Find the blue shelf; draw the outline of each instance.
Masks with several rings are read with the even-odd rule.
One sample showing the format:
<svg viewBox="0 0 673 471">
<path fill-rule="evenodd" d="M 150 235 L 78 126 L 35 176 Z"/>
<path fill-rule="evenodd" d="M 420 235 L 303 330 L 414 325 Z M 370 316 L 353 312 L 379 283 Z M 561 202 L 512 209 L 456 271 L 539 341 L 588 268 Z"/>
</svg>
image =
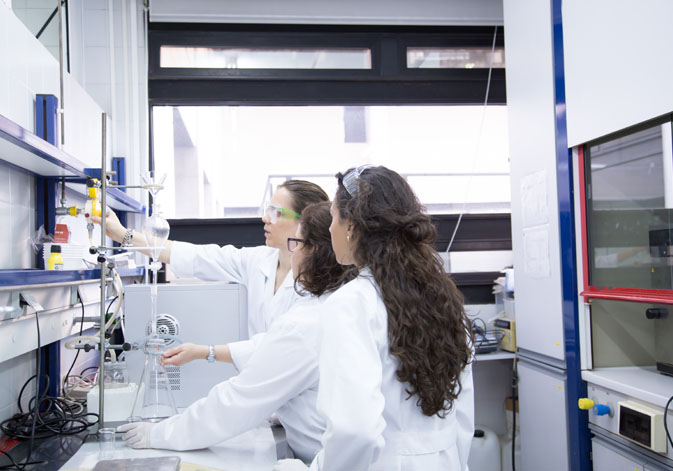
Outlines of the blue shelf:
<svg viewBox="0 0 673 471">
<path fill-rule="evenodd" d="M 0 270 L 0 286 L 34 285 L 38 284 L 59 283 L 100 279 L 100 269 L 86 270 L 67 270 L 51 271 L 36 269 L 22 269 L 10 270 Z"/>
<path fill-rule="evenodd" d="M 117 271 L 122 278 L 129 277 L 144 276 L 145 274 L 145 268 L 143 267 L 138 267 L 134 268 L 121 268 L 117 269 Z"/>
<path fill-rule="evenodd" d="M 83 179 L 88 177 L 85 164 L 58 148 L 18 125 L 0 114 L 0 159 L 15 167 L 25 170 L 37 176 L 49 178 L 62 178 L 60 177 Z M 112 200 L 110 206 L 118 210 L 140 213 L 144 211 L 144 206 L 119 189 L 110 188 L 107 192 L 107 196 Z"/>
<path fill-rule="evenodd" d="M 84 270 L 67 270 L 51 271 L 36 269 L 6 269 L 0 271 L 0 286 L 15 286 L 62 283 L 100 279 L 100 269 Z M 144 267 L 140 267 L 132 269 L 125 268 L 117 270 L 121 277 L 144 276 Z"/>
<path fill-rule="evenodd" d="M 54 177 L 86 177 L 83 163 L 5 117 L 0 114 L 0 159 L 39 176 Z"/>
</svg>

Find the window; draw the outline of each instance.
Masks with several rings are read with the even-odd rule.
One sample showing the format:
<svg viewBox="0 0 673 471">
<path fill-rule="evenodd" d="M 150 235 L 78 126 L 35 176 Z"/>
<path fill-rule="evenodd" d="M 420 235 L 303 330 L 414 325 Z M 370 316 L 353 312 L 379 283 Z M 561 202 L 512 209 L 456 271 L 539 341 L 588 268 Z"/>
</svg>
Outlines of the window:
<svg viewBox="0 0 673 471">
<path fill-rule="evenodd" d="M 504 48 L 498 48 L 492 53 L 491 48 L 407 48 L 407 68 L 414 68 L 438 69 L 447 68 L 463 68 L 467 69 L 480 68 L 488 68 L 492 62 L 492 67 L 501 69 L 505 67 Z"/>
<path fill-rule="evenodd" d="M 510 197 L 506 107 L 488 107 L 485 117 L 480 149 L 475 150 L 483 108 L 476 106 L 374 106 L 362 107 L 320 106 L 176 107 L 154 107 L 154 167 L 168 174 L 166 188 L 159 197 L 168 218 L 205 218 L 257 216 L 277 185 L 289 178 L 303 178 L 319 184 L 332 196 L 336 189 L 335 173 L 366 163 L 388 166 L 405 176 L 430 213 L 484 212 L 508 212 Z"/>
<path fill-rule="evenodd" d="M 320 184 L 330 195 L 335 191 L 334 173 L 365 163 L 388 166 L 405 176 L 431 213 L 483 212 L 508 212 L 510 197 L 506 112 L 504 106 L 482 106 L 488 88 L 488 105 L 505 105 L 504 41 L 501 27 L 432 27 L 269 25 L 198 25 L 151 23 L 149 33 L 149 90 L 152 126 L 152 166 L 169 174 L 165 189 L 159 197 L 168 218 L 210 218 L 256 216 L 277 185 L 290 178 L 304 178 Z M 481 118 L 486 118 L 480 140 Z"/>
<path fill-rule="evenodd" d="M 367 49 L 326 49 L 304 48 L 254 48 L 196 47 L 168 46 L 161 46 L 160 53 L 160 67 L 165 68 L 201 68 L 224 69 L 371 69 L 371 51 Z"/>
</svg>

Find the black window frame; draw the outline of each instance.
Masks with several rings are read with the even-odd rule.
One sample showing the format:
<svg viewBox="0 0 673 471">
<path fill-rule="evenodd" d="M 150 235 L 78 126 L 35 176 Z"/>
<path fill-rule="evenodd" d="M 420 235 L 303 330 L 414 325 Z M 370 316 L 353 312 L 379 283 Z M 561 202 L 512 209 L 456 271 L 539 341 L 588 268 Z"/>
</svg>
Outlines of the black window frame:
<svg viewBox="0 0 673 471">
<path fill-rule="evenodd" d="M 406 64 L 407 47 L 491 48 L 495 27 L 489 26 L 346 26 L 324 25 L 265 25 L 151 23 L 148 32 L 149 70 L 149 105 L 345 105 L 428 104 L 457 105 L 480 105 L 484 103 L 489 71 L 483 68 L 463 69 L 442 69 L 408 68 Z M 160 68 L 160 49 L 162 45 L 246 47 L 369 48 L 372 55 L 372 69 L 238 69 Z M 499 106 L 506 103 L 505 68 L 493 68 L 488 103 Z M 496 48 L 504 48 L 503 27 L 497 27 Z"/>
</svg>

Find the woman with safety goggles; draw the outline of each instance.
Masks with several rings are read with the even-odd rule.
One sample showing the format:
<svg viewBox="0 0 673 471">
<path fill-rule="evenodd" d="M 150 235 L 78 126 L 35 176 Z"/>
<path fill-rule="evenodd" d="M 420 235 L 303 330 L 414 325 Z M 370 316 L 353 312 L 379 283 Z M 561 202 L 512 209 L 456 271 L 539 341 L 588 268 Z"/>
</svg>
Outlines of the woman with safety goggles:
<svg viewBox="0 0 673 471">
<path fill-rule="evenodd" d="M 297 291 L 300 297 L 290 310 L 276 321 L 265 334 L 257 336 L 258 344 L 252 356 L 240 365 L 240 374 L 213 387 L 206 398 L 200 399 L 180 414 L 155 424 L 136 421 L 122 426 L 117 430 L 125 432 L 124 439 L 132 448 L 158 448 L 176 450 L 187 450 L 203 448 L 214 445 L 257 426 L 274 411 L 284 428 L 288 443 L 296 456 L 307 462 L 311 461 L 321 446 L 320 441 L 325 429 L 325 422 L 315 409 L 318 389 L 318 354 L 321 336 L 320 305 L 334 290 L 355 276 L 355 270 L 337 263 L 330 241 L 330 204 L 326 202 L 308 206 L 303 212 L 297 232 L 285 243 L 292 252 L 291 260 Z"/>
<path fill-rule="evenodd" d="M 180 278 L 196 278 L 208 281 L 228 281 L 243 284 L 247 289 L 248 319 L 248 333 L 250 337 L 268 330 L 273 321 L 288 310 L 297 298 L 294 288 L 294 278 L 291 272 L 290 255 L 287 245 L 287 239 L 294 236 L 301 218 L 301 213 L 308 205 L 329 200 L 327 194 L 316 184 L 301 180 L 289 180 L 278 186 L 265 210 L 263 217 L 266 246 L 239 249 L 231 245 L 221 247 L 214 244 L 200 245 L 168 240 L 158 260 L 170 264 L 171 270 Z M 238 369 L 239 358 L 242 363 L 252 352 L 255 343 L 245 341 L 231 344 L 225 353 L 223 346 L 213 347 L 183 344 L 172 354 L 180 356 L 167 364 L 182 364 L 198 358 L 206 358 L 233 362 Z M 108 236 L 119 243 L 123 241 L 132 246 L 145 247 L 146 242 L 143 234 L 124 227 L 111 211 L 106 220 L 106 231 Z"/>
</svg>

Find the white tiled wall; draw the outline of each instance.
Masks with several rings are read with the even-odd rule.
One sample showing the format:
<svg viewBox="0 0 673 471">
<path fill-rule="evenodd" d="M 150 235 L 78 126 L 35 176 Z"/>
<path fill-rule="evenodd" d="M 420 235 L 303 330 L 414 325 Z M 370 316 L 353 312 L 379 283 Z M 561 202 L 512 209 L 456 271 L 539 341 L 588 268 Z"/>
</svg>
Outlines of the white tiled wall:
<svg viewBox="0 0 673 471">
<path fill-rule="evenodd" d="M 0 113 L 31 132 L 35 130 L 34 122 L 35 118 L 34 107 L 36 94 L 52 94 L 60 98 L 59 63 L 25 25 L 20 21 L 12 10 L 4 4 L 0 3 L 0 55 L 3 59 L 0 63 Z M 63 105 L 65 109 L 65 142 L 61 147 L 67 152 L 89 166 L 96 166 L 100 164 L 101 147 L 101 114 L 103 110 L 86 92 L 73 76 L 66 75 Z"/>
<path fill-rule="evenodd" d="M 7 4 L 0 3 L 0 55 L 3 59 L 0 63 L 0 113 L 16 123 L 32 132 L 34 131 L 34 111 L 35 95 L 39 93 L 59 95 L 58 63 L 14 14 Z"/>
<path fill-rule="evenodd" d="M 36 215 L 35 210 L 35 188 L 34 177 L 22 171 L 12 167 L 0 161 L 0 221 L 2 221 L 2 229 L 0 229 L 0 248 L 0 269 L 15 268 L 30 268 L 34 266 L 35 257 L 29 243 L 29 238 L 35 230 Z"/>
</svg>

